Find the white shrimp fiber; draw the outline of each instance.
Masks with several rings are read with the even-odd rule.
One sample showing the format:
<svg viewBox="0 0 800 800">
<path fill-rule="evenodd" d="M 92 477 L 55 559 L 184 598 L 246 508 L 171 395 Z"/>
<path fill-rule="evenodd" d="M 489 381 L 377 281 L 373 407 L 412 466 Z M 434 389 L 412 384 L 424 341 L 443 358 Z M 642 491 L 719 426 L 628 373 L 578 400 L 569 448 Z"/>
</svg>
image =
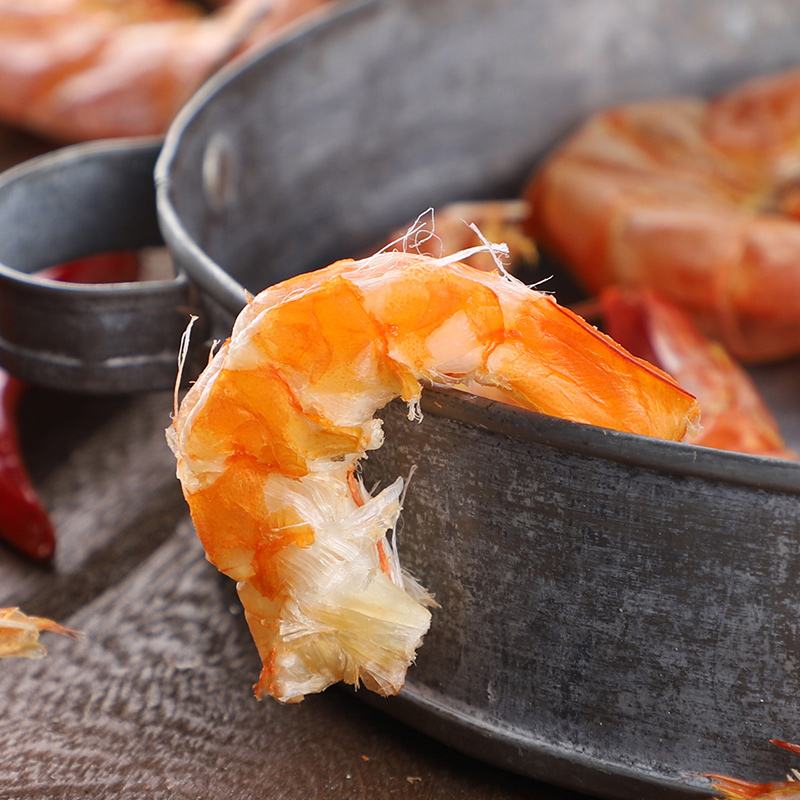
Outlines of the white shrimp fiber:
<svg viewBox="0 0 800 800">
<path fill-rule="evenodd" d="M 280 664 L 279 700 L 291 701 L 343 679 L 357 685 L 361 681 L 383 692 L 396 692 L 401 687 L 422 633 L 429 627 L 430 613 L 424 606 L 433 604 L 429 595 L 413 580 L 408 582 L 411 594 L 404 589 L 402 573 L 396 563 L 398 585 L 382 571 L 376 544 L 395 528 L 400 512 L 404 486 L 402 477 L 373 497 L 367 495 L 362 507 L 355 504 L 346 482 L 347 466 L 327 464 L 326 471 L 317 471 L 297 480 L 273 474 L 265 484 L 265 497 L 270 508 L 291 507 L 314 529 L 314 541 L 306 547 L 288 546 L 275 556 L 275 565 L 292 589 L 292 596 L 280 609 L 279 635 L 276 642 L 276 663 Z"/>
<path fill-rule="evenodd" d="M 300 604 L 293 599 L 284 606 L 281 613 L 280 640 L 275 660 L 281 665 L 280 699 L 286 701 L 295 700 L 310 692 L 319 691 L 340 680 L 356 685 L 360 682 L 384 694 L 395 693 L 402 687 L 407 667 L 413 660 L 421 629 L 428 630 L 429 612 L 388 579 L 385 574 L 378 572 L 366 588 L 339 596 L 336 603 Z"/>
<path fill-rule="evenodd" d="M 379 494 L 366 500 L 363 506 L 357 506 L 343 494 L 339 487 L 347 481 L 337 481 L 335 477 L 315 475 L 295 481 L 279 478 L 269 480 L 266 490 L 268 501 L 273 490 L 281 499 L 281 505 L 294 507 L 314 530 L 314 542 L 305 548 L 286 547 L 276 558 L 290 585 L 294 587 L 296 596 L 314 598 L 325 596 L 336 602 L 343 585 L 348 584 L 364 588 L 380 568 L 376 544 L 394 525 L 401 511 L 400 500 L 404 482 L 401 477 Z M 294 487 L 284 491 L 276 484 L 293 483 Z"/>
</svg>

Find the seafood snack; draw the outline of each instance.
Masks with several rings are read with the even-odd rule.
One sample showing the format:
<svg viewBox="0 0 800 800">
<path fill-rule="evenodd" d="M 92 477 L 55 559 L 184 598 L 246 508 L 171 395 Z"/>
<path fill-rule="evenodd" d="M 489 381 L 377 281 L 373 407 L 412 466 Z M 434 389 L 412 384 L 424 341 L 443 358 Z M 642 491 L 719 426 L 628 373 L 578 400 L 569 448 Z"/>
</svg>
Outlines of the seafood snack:
<svg viewBox="0 0 800 800">
<path fill-rule="evenodd" d="M 275 36 L 277 32 L 326 0 L 230 0 L 209 14 L 197 4 L 182 0 L 62 0 L 58 2 L 25 2 L 0 0 L 0 120 L 64 142 L 111 137 L 162 134 L 183 104 L 208 77 L 232 57 Z"/>
<path fill-rule="evenodd" d="M 800 70 L 755 79 L 708 102 L 697 97 L 638 102 L 609 109 L 594 115 L 549 156 L 524 192 L 532 210 L 527 227 L 539 244 L 557 254 L 593 294 L 610 284 L 650 287 L 688 311 L 705 334 L 720 342 L 733 357 L 750 363 L 776 360 L 800 353 L 800 195 L 797 188 L 797 137 L 800 132 Z"/>
<path fill-rule="evenodd" d="M 9 657 L 41 658 L 46 654 L 46 650 L 39 642 L 40 631 L 47 631 L 74 638 L 78 634 L 74 631 L 66 628 L 51 620 L 45 618 L 28 616 L 17 608 L 0 608 L 0 658 Z"/>
<path fill-rule="evenodd" d="M 749 376 L 721 345 L 704 337 L 688 314 L 675 304 L 650 289 L 614 286 L 604 289 L 599 296 L 599 305 L 603 312 L 604 330 L 629 351 L 666 371 L 684 388 L 697 397 L 700 407 L 700 430 L 687 438 L 688 443 L 749 454 L 797 460 L 797 454 L 786 446 L 776 421 Z"/>
<path fill-rule="evenodd" d="M 502 271 L 485 272 L 459 262 L 469 251 L 445 258 L 386 251 L 359 261 L 346 260 L 270 287 L 251 300 L 236 321 L 232 332 L 182 402 L 166 435 L 177 459 L 177 473 L 208 559 L 235 581 L 263 666 L 255 691 L 288 703 L 342 680 L 386 695 L 398 692 L 431 618 L 432 597 L 400 566 L 394 533 L 406 488 L 404 476 L 373 494 L 359 480 L 358 461 L 383 443 L 382 425 L 374 413 L 397 396 L 408 404 L 408 419 L 419 421 L 422 384 L 473 392 L 480 389 L 525 408 L 614 429 L 679 440 L 696 419 L 697 401 L 663 372 L 634 357 L 576 315 Z"/>
</svg>

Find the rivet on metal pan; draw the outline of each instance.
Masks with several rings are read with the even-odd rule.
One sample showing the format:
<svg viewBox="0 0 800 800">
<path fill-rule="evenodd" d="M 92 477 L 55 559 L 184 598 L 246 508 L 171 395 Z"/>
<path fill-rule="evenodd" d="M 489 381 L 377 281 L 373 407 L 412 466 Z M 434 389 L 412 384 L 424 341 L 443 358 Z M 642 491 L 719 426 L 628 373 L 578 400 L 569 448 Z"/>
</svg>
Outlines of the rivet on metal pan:
<svg viewBox="0 0 800 800">
<path fill-rule="evenodd" d="M 223 211 L 235 199 L 238 174 L 238 168 L 236 155 L 229 137 L 224 133 L 216 133 L 211 138 L 206 147 L 202 164 L 203 186 L 207 201 L 212 209 L 216 211 Z"/>
</svg>

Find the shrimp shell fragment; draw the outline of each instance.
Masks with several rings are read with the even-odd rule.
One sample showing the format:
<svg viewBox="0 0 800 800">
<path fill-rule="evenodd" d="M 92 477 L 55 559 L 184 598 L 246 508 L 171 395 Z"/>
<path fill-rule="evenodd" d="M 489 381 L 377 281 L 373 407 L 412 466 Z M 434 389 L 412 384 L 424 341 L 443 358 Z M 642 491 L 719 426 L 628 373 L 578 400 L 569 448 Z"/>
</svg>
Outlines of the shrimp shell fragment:
<svg viewBox="0 0 800 800">
<path fill-rule="evenodd" d="M 408 404 L 410 419 L 418 419 L 422 383 L 490 392 L 516 405 L 620 430 L 680 440 L 697 414 L 696 401 L 665 374 L 630 355 L 582 319 L 504 273 L 480 271 L 453 260 L 384 251 L 363 261 L 344 261 L 271 287 L 253 299 L 236 320 L 233 332 L 184 399 L 167 436 L 178 462 L 177 472 L 208 558 L 235 581 L 263 666 L 255 691 L 290 703 L 339 681 L 365 686 L 384 695 L 398 693 L 430 622 L 431 596 L 401 569 L 395 548 L 385 536 L 398 523 L 404 488 L 402 477 L 372 497 L 355 474 L 359 459 L 382 445 L 383 431 L 375 412 L 398 395 Z"/>
<path fill-rule="evenodd" d="M 46 650 L 39 642 L 40 631 L 49 631 L 73 638 L 77 636 L 77 632 L 66 628 L 49 619 L 27 615 L 14 606 L 9 608 L 0 608 L 0 658 L 14 657 L 40 658 L 46 655 Z"/>
</svg>

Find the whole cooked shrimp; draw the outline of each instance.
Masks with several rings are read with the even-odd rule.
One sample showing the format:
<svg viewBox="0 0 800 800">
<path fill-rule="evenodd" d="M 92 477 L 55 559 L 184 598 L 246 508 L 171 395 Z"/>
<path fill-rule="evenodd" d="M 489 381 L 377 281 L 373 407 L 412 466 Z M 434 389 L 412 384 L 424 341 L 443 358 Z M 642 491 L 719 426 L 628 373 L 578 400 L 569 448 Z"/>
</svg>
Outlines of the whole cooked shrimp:
<svg viewBox="0 0 800 800">
<path fill-rule="evenodd" d="M 800 70 L 752 81 L 708 102 L 696 97 L 635 103 L 602 111 L 587 121 L 545 161 L 524 192 L 532 207 L 529 229 L 540 244 L 558 255 L 593 293 L 610 284 L 651 287 L 686 309 L 705 333 L 722 344 L 737 359 L 754 362 L 778 359 L 800 352 L 800 241 L 797 138 L 800 133 Z"/>
<path fill-rule="evenodd" d="M 232 0 L 210 14 L 186 0 L 69 0 L 0 0 L 0 117 L 6 122 L 56 139 L 72 141 L 110 137 L 162 134 L 182 105 L 207 78 L 234 55 L 268 38 L 325 0 Z"/>
<path fill-rule="evenodd" d="M 666 371 L 684 388 L 697 397 L 700 408 L 700 429 L 686 439 L 691 443 L 714 448 L 758 455 L 796 460 L 798 455 L 786 446 L 776 421 L 749 376 L 721 345 L 704 337 L 687 313 L 649 288 L 615 287 L 604 288 L 599 297 L 606 332 L 629 351 Z"/>
<path fill-rule="evenodd" d="M 238 583 L 238 590 L 263 666 L 255 692 L 294 702 L 335 682 L 360 683 L 384 695 L 398 692 L 430 620 L 431 597 L 400 566 L 393 534 L 405 490 L 402 477 L 372 496 L 356 473 L 360 457 L 382 445 L 382 427 L 374 412 L 399 395 L 408 405 L 410 419 L 419 419 L 422 382 L 466 390 L 482 385 L 527 408 L 621 430 L 680 440 L 696 415 L 696 401 L 665 374 L 630 355 L 570 311 L 504 273 L 479 271 L 456 261 L 400 252 L 384 252 L 360 261 L 344 261 L 271 287 L 254 298 L 239 315 L 232 333 L 184 399 L 167 434 L 199 537 L 211 562 Z"/>
<path fill-rule="evenodd" d="M 39 635 L 41 631 L 48 631 L 71 637 L 77 636 L 76 632 L 66 628 L 47 618 L 28 616 L 17 608 L 0 608 L 0 658 L 7 657 L 18 657 L 39 658 L 46 655 L 46 650 L 39 642 Z"/>
</svg>

